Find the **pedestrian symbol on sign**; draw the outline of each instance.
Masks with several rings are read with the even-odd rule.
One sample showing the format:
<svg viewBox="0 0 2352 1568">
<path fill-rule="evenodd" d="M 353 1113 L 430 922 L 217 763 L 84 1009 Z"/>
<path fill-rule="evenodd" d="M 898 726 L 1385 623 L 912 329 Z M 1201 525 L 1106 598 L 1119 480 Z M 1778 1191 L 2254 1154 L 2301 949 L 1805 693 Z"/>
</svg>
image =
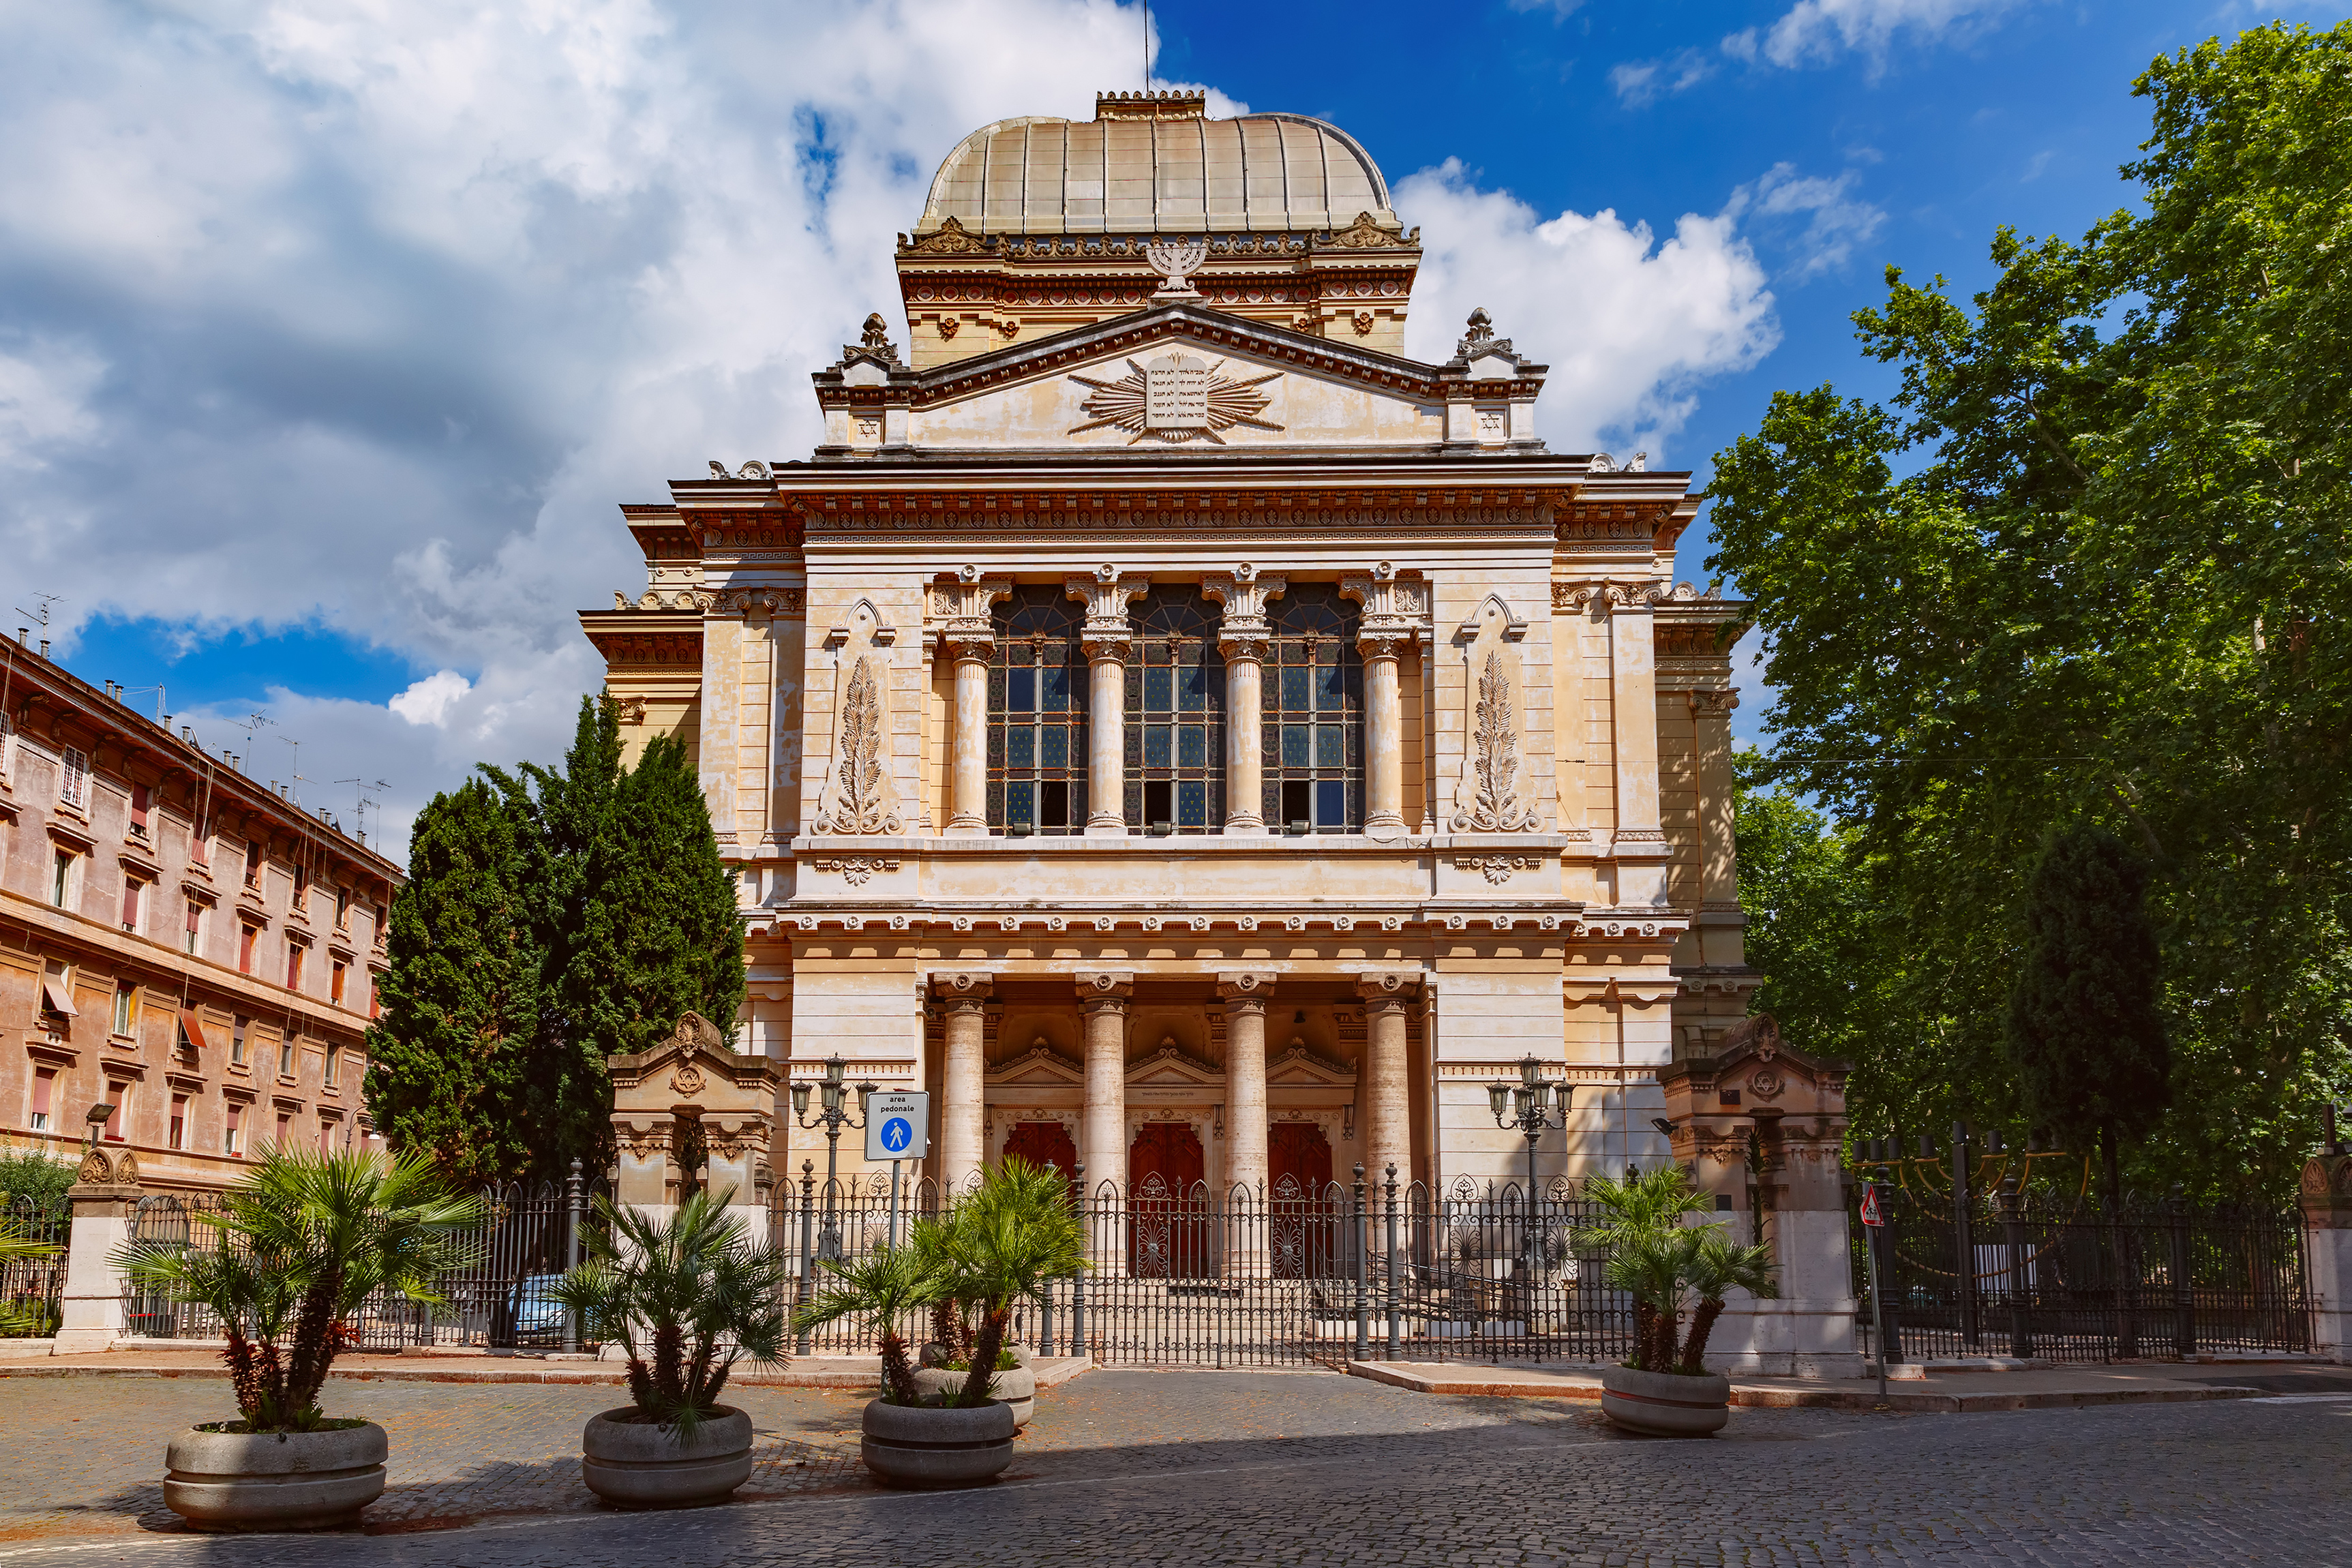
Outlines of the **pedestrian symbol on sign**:
<svg viewBox="0 0 2352 1568">
<path fill-rule="evenodd" d="M 903 1117 L 893 1117 L 885 1121 L 881 1130 L 881 1141 L 885 1148 L 895 1154 L 904 1152 L 912 1140 L 912 1128 L 910 1122 Z"/>
</svg>

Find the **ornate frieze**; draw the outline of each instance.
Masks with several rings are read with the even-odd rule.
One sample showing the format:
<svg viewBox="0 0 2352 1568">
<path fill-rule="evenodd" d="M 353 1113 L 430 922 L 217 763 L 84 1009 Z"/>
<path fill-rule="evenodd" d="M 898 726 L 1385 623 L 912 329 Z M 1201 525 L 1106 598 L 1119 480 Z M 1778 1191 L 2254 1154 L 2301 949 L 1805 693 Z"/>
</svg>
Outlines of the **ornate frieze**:
<svg viewBox="0 0 2352 1568">
<path fill-rule="evenodd" d="M 821 858 L 811 862 L 814 870 L 823 873 L 838 873 L 851 886 L 862 886 L 878 873 L 891 873 L 899 870 L 901 862 L 898 858 L 846 857 Z"/>
</svg>

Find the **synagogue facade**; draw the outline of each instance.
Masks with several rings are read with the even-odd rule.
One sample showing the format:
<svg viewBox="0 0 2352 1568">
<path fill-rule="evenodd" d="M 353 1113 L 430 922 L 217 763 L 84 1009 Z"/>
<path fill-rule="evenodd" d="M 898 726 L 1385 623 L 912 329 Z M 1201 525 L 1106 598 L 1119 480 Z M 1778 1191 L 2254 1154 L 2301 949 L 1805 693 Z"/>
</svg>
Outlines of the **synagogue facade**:
<svg viewBox="0 0 2352 1568">
<path fill-rule="evenodd" d="M 1284 113 L 1208 120 L 1200 97 L 1105 95 L 1091 123 L 1031 117 L 984 127 L 950 152 L 896 257 L 902 300 L 814 377 L 825 442 L 803 458 L 724 461 L 623 514 L 646 561 L 646 585 L 583 616 L 632 747 L 673 734 L 691 747 L 749 923 L 750 994 L 734 1044 L 805 1079 L 838 1053 L 852 1080 L 932 1093 L 930 1176 L 955 1183 L 1011 1152 L 1085 1167 L 1088 1182 L 1276 1185 L 1385 1173 L 1435 1185 L 1517 1178 L 1527 1144 L 1495 1121 L 1486 1089 L 1529 1058 L 1575 1091 L 1566 1124 L 1538 1145 L 1541 1179 L 1668 1159 L 1662 1070 L 1720 1047 L 1752 990 L 1733 868 L 1732 655 L 1742 606 L 1671 580 L 1675 544 L 1697 509 L 1687 474 L 1547 447 L 1534 433 L 1547 353 L 1573 346 L 1574 317 L 1497 323 L 1473 314 L 1449 359 L 1423 363 L 1402 352 L 1420 250 L 1365 150 L 1337 127 Z M 785 1109 L 761 1174 L 781 1181 L 825 1150 Z"/>
</svg>

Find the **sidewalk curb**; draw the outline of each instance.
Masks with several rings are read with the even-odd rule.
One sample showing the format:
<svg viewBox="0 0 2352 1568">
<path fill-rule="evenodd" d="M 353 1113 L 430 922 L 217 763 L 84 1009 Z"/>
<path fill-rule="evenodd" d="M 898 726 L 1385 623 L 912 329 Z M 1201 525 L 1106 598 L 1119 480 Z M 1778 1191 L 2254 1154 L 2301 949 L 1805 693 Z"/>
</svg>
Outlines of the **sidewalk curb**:
<svg viewBox="0 0 2352 1568">
<path fill-rule="evenodd" d="M 2196 1386 L 2032 1392 L 1946 1393 L 1892 1389 L 1882 1402 L 1874 1392 L 1733 1383 L 1730 1402 L 1737 1408 L 1827 1408 L 1926 1413 L 1963 1413 L 2234 1400 L 2261 1396 L 2260 1389 L 2226 1386 Z M 1433 1375 L 1384 1363 L 1349 1361 L 1348 1374 L 1418 1393 L 1468 1397 L 1543 1397 L 1598 1403 L 1601 1393 L 1597 1374 L 1528 1377 L 1465 1367 L 1459 1374 Z"/>
<path fill-rule="evenodd" d="M 485 1384 L 557 1384 L 620 1386 L 626 1381 L 620 1363 L 587 1368 L 538 1369 L 508 1364 L 493 1367 L 338 1367 L 328 1373 L 331 1381 Z M 164 1378 L 227 1379 L 226 1367 L 142 1364 L 57 1366 L 30 1362 L 0 1363 L 0 1378 Z M 772 1388 L 808 1388 L 850 1392 L 873 1390 L 879 1375 L 873 1367 L 821 1364 L 736 1373 L 729 1381 L 736 1385 Z M 1042 1358 L 1036 1369 L 1039 1388 L 1056 1387 L 1092 1368 L 1091 1360 L 1079 1357 Z"/>
</svg>

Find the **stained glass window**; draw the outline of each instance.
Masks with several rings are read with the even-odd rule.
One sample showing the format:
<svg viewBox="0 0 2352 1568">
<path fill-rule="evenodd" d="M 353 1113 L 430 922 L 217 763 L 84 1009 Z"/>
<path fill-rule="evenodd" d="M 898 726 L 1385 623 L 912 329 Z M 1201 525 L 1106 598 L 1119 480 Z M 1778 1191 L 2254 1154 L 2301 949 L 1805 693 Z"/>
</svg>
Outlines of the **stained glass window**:
<svg viewBox="0 0 2352 1568">
<path fill-rule="evenodd" d="M 996 610 L 996 643 L 989 672 L 987 817 L 992 830 L 1009 833 L 1083 834 L 1087 817 L 1087 668 L 1079 642 L 1083 609 L 1057 584 L 1020 585 Z"/>
<path fill-rule="evenodd" d="M 1224 663 L 1216 643 L 1220 612 L 1192 587 L 1158 587 L 1134 605 L 1131 619 L 1136 637 L 1127 675 L 1124 733 L 1126 820 L 1147 832 L 1221 833 L 1225 817 L 1223 753 Z"/>
<path fill-rule="evenodd" d="M 1357 646 L 1360 611 L 1331 584 L 1295 584 L 1268 606 L 1274 635 L 1263 677 L 1263 812 L 1270 831 L 1357 832 L 1362 826 L 1362 670 Z"/>
</svg>

